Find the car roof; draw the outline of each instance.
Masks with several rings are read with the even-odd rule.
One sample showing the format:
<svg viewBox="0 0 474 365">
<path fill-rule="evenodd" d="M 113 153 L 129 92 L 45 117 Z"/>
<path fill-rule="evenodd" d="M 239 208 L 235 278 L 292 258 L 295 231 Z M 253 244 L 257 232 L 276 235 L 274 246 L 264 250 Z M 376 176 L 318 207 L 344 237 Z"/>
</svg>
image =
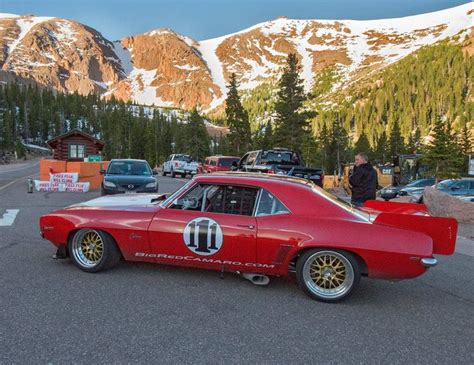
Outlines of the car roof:
<svg viewBox="0 0 474 365">
<path fill-rule="evenodd" d="M 213 156 L 208 156 L 204 159 L 213 158 L 232 158 L 239 159 L 241 158 L 237 156 L 233 156 L 219 155 L 211 155 Z"/>
<path fill-rule="evenodd" d="M 245 185 L 255 185 L 262 186 L 266 184 L 279 184 L 311 188 L 315 185 L 311 182 L 304 179 L 282 175 L 265 174 L 261 173 L 237 172 L 220 172 L 209 174 L 196 176 L 194 179 L 200 182 L 212 182 L 231 183 Z"/>
<path fill-rule="evenodd" d="M 129 161 L 132 162 L 147 162 L 146 160 L 140 159 L 113 159 L 109 162 L 118 162 L 116 161 L 123 162 Z"/>
</svg>

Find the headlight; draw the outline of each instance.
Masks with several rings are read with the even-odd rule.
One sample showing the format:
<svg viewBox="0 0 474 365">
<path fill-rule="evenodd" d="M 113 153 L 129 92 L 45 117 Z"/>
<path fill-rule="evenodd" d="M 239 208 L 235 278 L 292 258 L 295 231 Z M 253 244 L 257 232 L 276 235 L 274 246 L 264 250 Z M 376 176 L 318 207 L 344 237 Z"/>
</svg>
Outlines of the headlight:
<svg viewBox="0 0 474 365">
<path fill-rule="evenodd" d="M 116 186 L 116 184 L 110 181 L 106 181 L 108 180 L 104 181 L 104 186 L 109 187 L 115 188 Z"/>
<path fill-rule="evenodd" d="M 155 188 L 157 183 L 155 182 L 157 181 L 146 184 L 146 188 Z"/>
</svg>

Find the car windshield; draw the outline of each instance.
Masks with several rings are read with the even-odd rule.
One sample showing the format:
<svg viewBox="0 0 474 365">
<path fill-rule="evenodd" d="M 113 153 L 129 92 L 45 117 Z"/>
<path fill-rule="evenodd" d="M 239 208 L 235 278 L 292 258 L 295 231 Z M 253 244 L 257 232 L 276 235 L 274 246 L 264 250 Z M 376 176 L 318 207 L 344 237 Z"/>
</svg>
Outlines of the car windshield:
<svg viewBox="0 0 474 365">
<path fill-rule="evenodd" d="M 312 188 L 313 192 L 329 200 L 340 207 L 354 214 L 367 221 L 370 221 L 370 214 L 359 209 L 347 201 L 338 197 L 319 187 L 312 183 Z"/>
<path fill-rule="evenodd" d="M 299 165 L 300 163 L 299 158 L 297 154 L 291 151 L 263 151 L 261 158 L 261 164 L 272 164 L 293 165 Z"/>
<path fill-rule="evenodd" d="M 131 175 L 150 176 L 152 173 L 147 162 L 143 161 L 112 161 L 109 166 L 107 172 L 108 175 Z"/>
<path fill-rule="evenodd" d="M 406 187 L 420 187 L 429 186 L 434 184 L 434 180 L 427 179 L 423 179 L 421 180 L 417 180 L 407 185 Z"/>
<path fill-rule="evenodd" d="M 175 158 L 173 159 L 180 161 L 190 162 L 192 161 L 192 157 L 188 155 L 175 155 Z"/>
<path fill-rule="evenodd" d="M 457 180 L 453 180 L 449 179 L 451 180 L 445 180 L 441 182 L 438 184 L 438 188 L 444 189 L 448 189 L 453 186 L 453 185 L 457 183 Z"/>
<path fill-rule="evenodd" d="M 240 160 L 237 158 L 221 158 L 223 159 L 219 159 L 219 161 L 218 166 L 223 167 L 230 167 L 234 161 L 237 162 Z"/>
<path fill-rule="evenodd" d="M 169 196 L 166 200 L 163 201 L 159 204 L 163 207 L 165 207 L 168 205 L 177 198 L 186 190 L 188 189 L 190 185 L 192 185 L 194 181 L 192 180 L 191 180 Z"/>
</svg>

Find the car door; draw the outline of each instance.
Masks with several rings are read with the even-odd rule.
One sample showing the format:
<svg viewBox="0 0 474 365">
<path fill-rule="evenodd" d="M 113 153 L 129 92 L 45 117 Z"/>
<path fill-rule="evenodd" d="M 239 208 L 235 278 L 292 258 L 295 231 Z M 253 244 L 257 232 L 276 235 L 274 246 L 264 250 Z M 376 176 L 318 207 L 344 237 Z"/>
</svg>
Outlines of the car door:
<svg viewBox="0 0 474 365">
<path fill-rule="evenodd" d="M 241 270 L 246 264 L 255 262 L 256 254 L 256 220 L 253 214 L 257 193 L 256 188 L 219 184 L 197 184 L 155 215 L 149 227 L 150 248 L 155 257 L 157 262 L 186 266 L 191 266 L 222 270 Z"/>
</svg>

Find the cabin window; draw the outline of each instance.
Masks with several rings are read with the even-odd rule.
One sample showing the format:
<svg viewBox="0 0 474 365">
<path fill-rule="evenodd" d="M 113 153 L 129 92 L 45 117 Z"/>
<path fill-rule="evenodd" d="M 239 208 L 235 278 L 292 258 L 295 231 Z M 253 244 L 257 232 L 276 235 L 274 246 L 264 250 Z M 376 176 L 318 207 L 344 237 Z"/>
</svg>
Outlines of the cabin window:
<svg viewBox="0 0 474 365">
<path fill-rule="evenodd" d="M 85 156 L 85 145 L 83 144 L 76 144 L 73 143 L 69 144 L 69 151 L 68 155 L 70 159 L 83 159 Z"/>
</svg>

